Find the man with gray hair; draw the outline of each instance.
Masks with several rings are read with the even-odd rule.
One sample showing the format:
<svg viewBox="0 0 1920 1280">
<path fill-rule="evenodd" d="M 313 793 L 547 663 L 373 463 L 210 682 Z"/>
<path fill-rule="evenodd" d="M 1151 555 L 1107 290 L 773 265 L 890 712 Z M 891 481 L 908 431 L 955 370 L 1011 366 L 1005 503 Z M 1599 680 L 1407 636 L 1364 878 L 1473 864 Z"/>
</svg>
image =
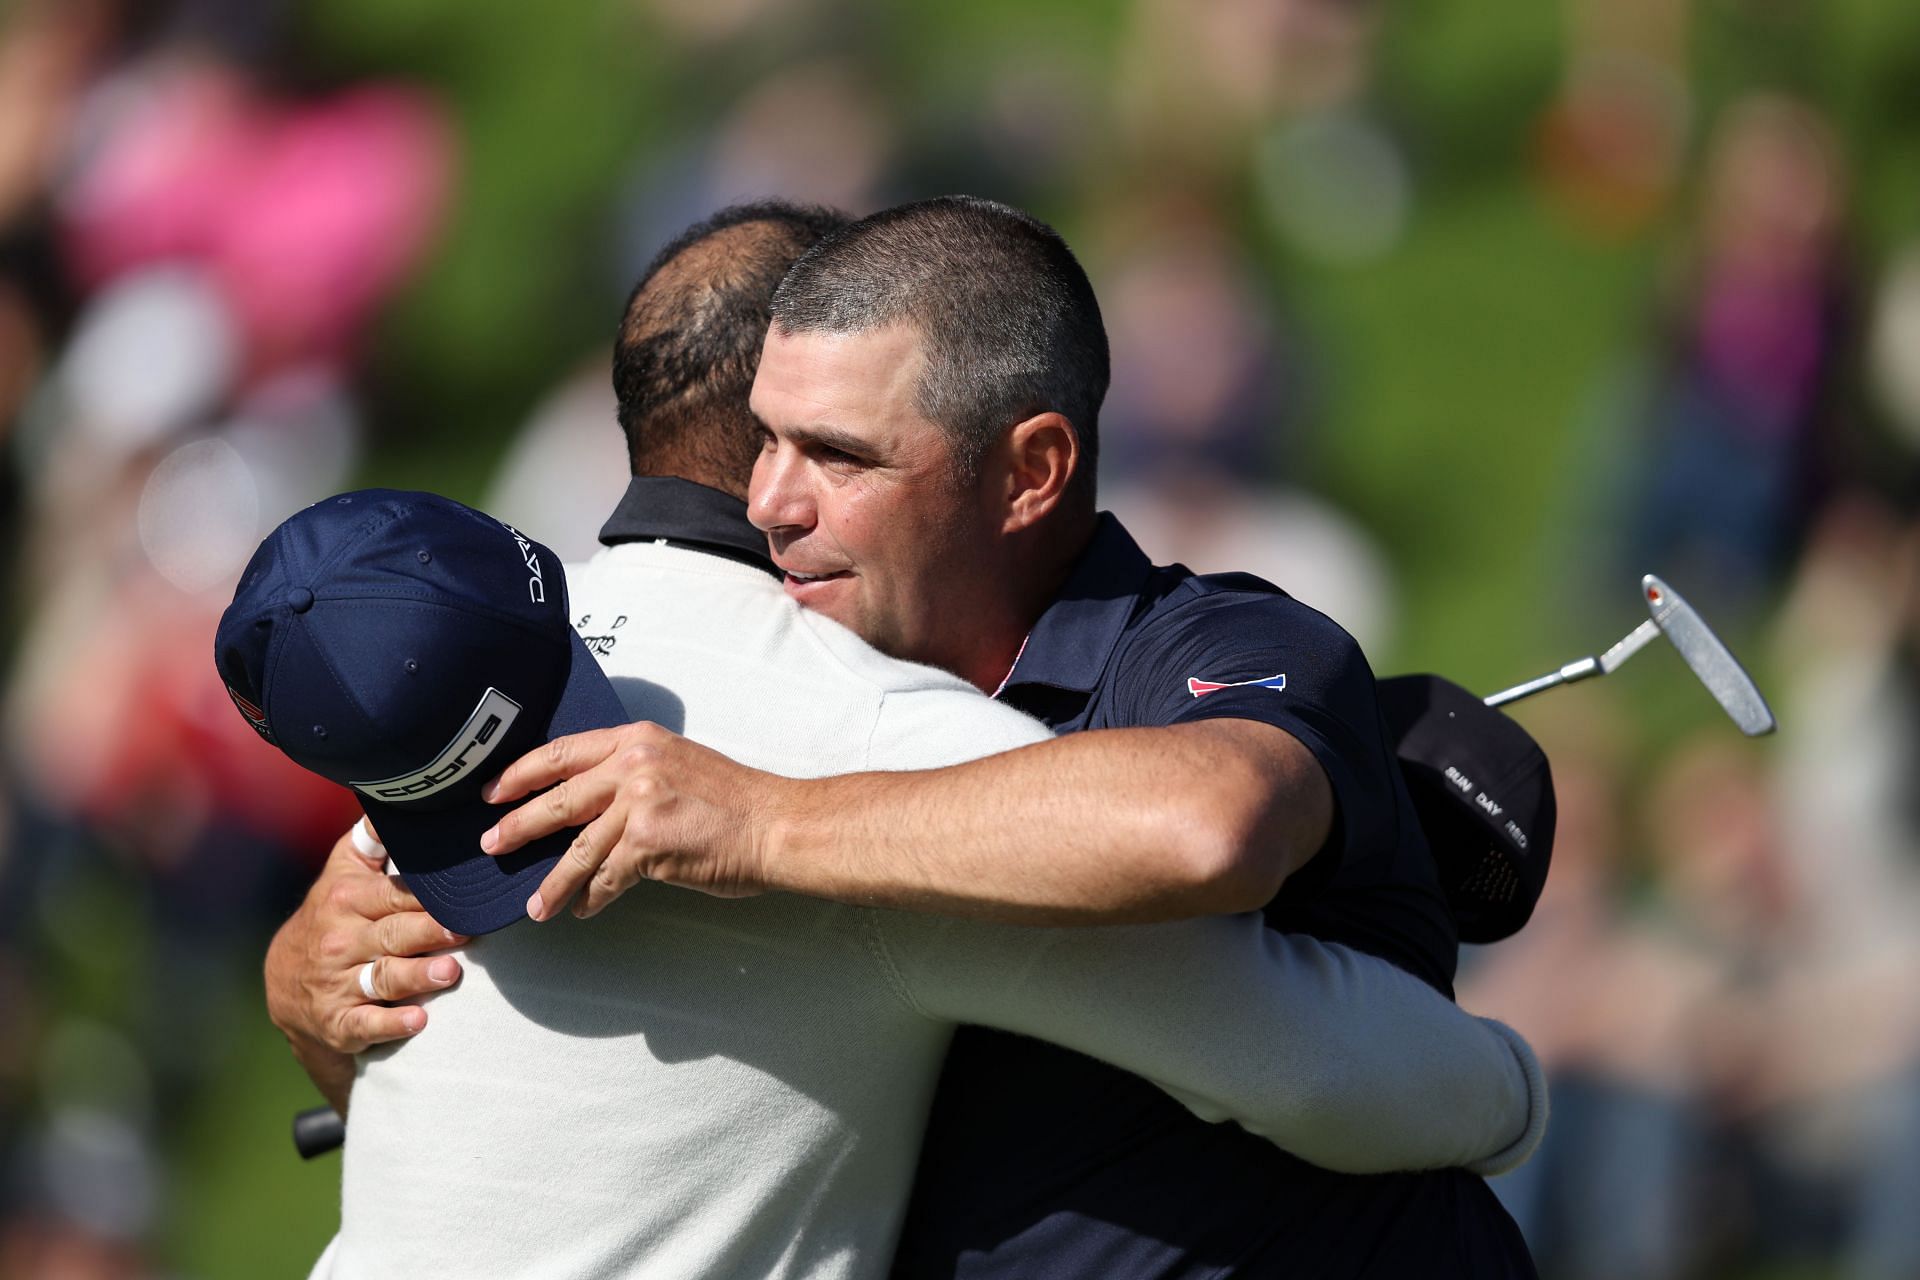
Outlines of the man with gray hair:
<svg viewBox="0 0 1920 1280">
<path fill-rule="evenodd" d="M 1543 1106 L 1530 1056 L 1505 1029 L 1475 1023 L 1412 978 L 1354 949 L 1270 933 L 1252 916 L 1197 919 L 1126 929 L 1038 929 L 850 907 L 784 894 L 736 904 L 649 884 L 622 898 L 604 922 L 512 927 L 463 947 L 464 981 L 434 997 L 431 1027 L 354 1062 L 340 1232 L 317 1274 L 861 1276 L 882 1273 L 900 1221 L 922 1119 L 953 1024 L 971 1021 L 1056 1040 L 1113 1061 L 1212 1121 L 1232 1119 L 1314 1160 L 1355 1171 L 1521 1159 L 1538 1138 Z M 632 716 L 684 730 L 764 769 L 804 776 L 832 771 L 926 769 L 1045 738 L 1045 729 L 943 672 L 882 657 L 846 629 L 789 601 L 746 516 L 739 449 L 702 433 L 756 437 L 732 352 L 757 340 L 748 319 L 772 289 L 766 268 L 797 235 L 772 212 L 701 227 L 665 252 L 630 303 L 615 366 L 635 478 L 602 535 L 609 547 L 567 575 L 574 619 Z M 380 929 L 325 924 L 331 890 L 277 938 L 268 982 L 320 988 L 322 1008 L 364 979 L 383 997 L 406 995 L 415 961 L 386 959 Z M 276 998 L 276 1016 L 290 1031 L 326 1040 L 300 1009 Z"/>
<path fill-rule="evenodd" d="M 795 781 L 744 768 L 649 725 L 584 734 L 509 767 L 493 797 L 502 802 L 560 784 L 506 817 L 481 844 L 502 853 L 557 827 L 592 821 L 529 905 L 535 918 L 551 918 L 570 897 L 589 915 L 644 878 L 735 896 L 773 889 L 890 906 L 1031 921 L 1136 921 L 1258 909 L 1270 924 L 1378 954 L 1449 996 L 1457 949 L 1454 923 L 1382 724 L 1369 668 L 1353 641 L 1333 622 L 1258 579 L 1154 566 L 1094 500 L 1093 466 L 1108 354 L 1094 291 L 1063 241 L 1039 220 L 992 201 L 952 197 L 885 210 L 828 237 L 796 263 L 778 292 L 751 402 L 766 434 L 748 499 L 792 598 L 853 628 L 888 653 L 945 667 L 1057 729 L 1062 738 L 952 768 Z M 1033 1040 L 970 1029 L 955 1038 L 923 1156 L 896 1273 L 964 1277 L 1531 1276 L 1533 1264 L 1511 1221 L 1479 1177 L 1458 1171 L 1357 1178 L 1330 1172 L 1182 1111 L 1137 1078 Z"/>
</svg>

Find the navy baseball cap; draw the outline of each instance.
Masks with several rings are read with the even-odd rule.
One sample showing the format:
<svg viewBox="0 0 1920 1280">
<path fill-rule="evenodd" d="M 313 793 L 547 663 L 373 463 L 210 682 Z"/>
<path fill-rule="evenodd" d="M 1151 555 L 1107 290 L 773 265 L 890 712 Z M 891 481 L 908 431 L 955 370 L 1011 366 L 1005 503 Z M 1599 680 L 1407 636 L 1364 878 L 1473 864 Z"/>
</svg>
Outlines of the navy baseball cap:
<svg viewBox="0 0 1920 1280">
<path fill-rule="evenodd" d="M 1422 828 L 1429 840 L 1461 941 L 1487 944 L 1510 936 L 1525 925 L 1546 883 L 1558 810 L 1549 765 L 1540 747 L 1517 722 L 1460 686 L 1435 675 L 1408 675 L 1378 681 L 1379 704 Z"/>
<path fill-rule="evenodd" d="M 442 496 L 368 489 L 323 500 L 285 521 L 256 550 L 216 631 L 215 662 L 235 706 L 259 734 L 301 766 L 355 790 L 402 878 L 437 921 L 460 934 L 485 934 L 525 917 L 525 903 L 576 833 L 560 831 L 500 859 L 482 853 L 477 840 L 505 811 L 480 799 L 480 786 L 524 753 L 562 735 L 625 723 L 629 719 L 605 674 L 572 629 L 560 557 L 501 522 Z"/>
</svg>

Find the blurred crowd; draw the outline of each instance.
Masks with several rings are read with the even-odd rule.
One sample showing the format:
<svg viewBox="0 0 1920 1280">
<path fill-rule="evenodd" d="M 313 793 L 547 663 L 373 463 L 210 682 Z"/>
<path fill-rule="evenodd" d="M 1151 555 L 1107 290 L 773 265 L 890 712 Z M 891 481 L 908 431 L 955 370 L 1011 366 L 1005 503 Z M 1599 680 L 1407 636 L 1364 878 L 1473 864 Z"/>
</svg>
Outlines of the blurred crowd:
<svg viewBox="0 0 1920 1280">
<path fill-rule="evenodd" d="M 1517 938 L 1466 958 L 1458 991 L 1463 1004 L 1521 1027 L 1541 1055 L 1553 1086 L 1554 1123 L 1536 1160 L 1495 1185 L 1550 1275 L 1575 1277 L 1724 1275 L 1759 1261 L 1839 1262 L 1838 1275 L 1872 1279 L 1920 1276 L 1920 986 L 1920 811 L 1914 788 L 1920 752 L 1920 521 L 1853 493 L 1823 506 L 1786 583 L 1785 601 L 1764 631 L 1779 737 L 1760 748 L 1715 723 L 1654 749 L 1610 690 L 1587 686 L 1539 707 L 1528 720 L 1551 758 L 1560 811 L 1552 873 L 1533 920 Z"/>
<path fill-rule="evenodd" d="M 256 986 L 264 943 L 355 806 L 256 741 L 213 674 L 211 630 L 257 540 L 304 503 L 363 482 L 442 486 L 582 558 L 625 480 L 604 351 L 620 296 L 658 244 L 727 201 L 778 194 L 864 212 L 901 199 L 965 189 L 1018 203 L 1060 223 L 1099 287 L 1116 370 L 1103 422 L 1103 494 L 1156 560 L 1260 573 L 1345 624 L 1377 660 L 1426 665 L 1413 624 L 1433 617 L 1396 544 L 1360 516 L 1374 495 L 1324 463 L 1354 381 L 1354 344 L 1302 281 L 1367 287 L 1448 200 L 1393 41 L 1397 10 L 1374 0 L 1127 0 L 1085 41 L 1064 4 L 933 31 L 853 0 L 628 0 L 580 9 L 586 42 L 632 41 L 682 113 L 578 150 L 619 159 L 550 212 L 543 183 L 564 138 L 500 139 L 457 52 L 413 70 L 404 22 L 340 0 L 20 0 L 0 12 L 0 509 L 5 671 L 0 736 L 0 1276 L 135 1277 L 209 1266 L 165 1255 L 182 1141 L 240 1046 L 269 1036 Z M 1721 1276 L 1785 1261 L 1856 1279 L 1920 1276 L 1920 662 L 1920 222 L 1882 244 L 1861 236 L 1851 137 L 1816 95 L 1758 82 L 1706 96 L 1690 70 L 1704 36 L 1684 0 L 1568 0 L 1519 145 L 1494 163 L 1574 252 L 1626 252 L 1640 304 L 1559 424 L 1568 493 L 1518 537 L 1569 549 L 1545 604 L 1600 645 L 1634 620 L 1610 607 L 1647 568 L 1682 586 L 1760 673 L 1783 727 L 1758 745 L 1706 714 L 1646 715 L 1626 676 L 1528 704 L 1519 715 L 1549 750 L 1560 799 L 1555 868 L 1533 922 L 1518 938 L 1463 958 L 1460 1000 L 1525 1032 L 1554 1078 L 1555 1124 L 1538 1159 L 1496 1185 L 1552 1278 Z M 302 43 L 312 26 L 386 31 L 401 54 L 355 56 Z M 483 251 L 507 207 L 527 210 L 524 241 Z M 1539 624 L 1523 651 L 1557 666 L 1557 625 Z M 941 42 L 949 63 L 899 58 L 912 40 Z M 1435 510 L 1499 501 L 1494 487 L 1451 494 Z M 560 245 L 535 230 L 571 219 L 590 230 Z M 1370 460 L 1393 489 L 1416 461 Z M 1487 242 L 1474 275 L 1498 275 L 1502 246 Z M 1517 584 L 1532 561 L 1485 569 Z"/>
<path fill-rule="evenodd" d="M 249 741 L 209 663 L 208 637 L 239 570 L 266 526 L 344 485 L 360 463 L 363 429 L 353 381 L 369 319 L 430 246 L 450 192 L 457 143 L 444 109 L 414 87 L 377 81 L 294 91 L 260 57 L 263 15 L 188 6 L 165 16 L 128 3 L 14 5 L 0 40 L 0 424 L 4 424 L 9 658 L 4 726 L 5 843 L 0 845 L 0 1132 L 0 1274 L 26 1276 L 139 1275 L 168 1203 L 167 1160 L 211 1072 L 257 1022 L 256 955 L 354 806 L 341 794 Z"/>
</svg>

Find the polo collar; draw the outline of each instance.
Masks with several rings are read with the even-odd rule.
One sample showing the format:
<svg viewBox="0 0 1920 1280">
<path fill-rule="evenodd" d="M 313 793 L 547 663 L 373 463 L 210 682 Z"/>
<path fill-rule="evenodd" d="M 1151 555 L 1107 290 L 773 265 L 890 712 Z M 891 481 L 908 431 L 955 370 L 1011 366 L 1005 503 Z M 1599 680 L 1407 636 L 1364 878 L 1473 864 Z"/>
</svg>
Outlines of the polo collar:
<svg viewBox="0 0 1920 1280">
<path fill-rule="evenodd" d="M 1099 515 L 1094 533 L 1056 596 L 1033 627 L 1003 687 L 1040 683 L 1067 690 L 1090 693 L 1096 688 L 1112 654 L 1126 628 L 1152 571 L 1152 564 L 1117 519 L 1105 511 Z"/>
<path fill-rule="evenodd" d="M 633 477 L 615 509 L 598 534 L 600 543 L 610 546 L 643 541 L 656 541 L 734 559 L 778 577 L 780 573 L 770 558 L 765 535 L 748 522 L 745 502 L 721 491 L 678 477 Z"/>
</svg>

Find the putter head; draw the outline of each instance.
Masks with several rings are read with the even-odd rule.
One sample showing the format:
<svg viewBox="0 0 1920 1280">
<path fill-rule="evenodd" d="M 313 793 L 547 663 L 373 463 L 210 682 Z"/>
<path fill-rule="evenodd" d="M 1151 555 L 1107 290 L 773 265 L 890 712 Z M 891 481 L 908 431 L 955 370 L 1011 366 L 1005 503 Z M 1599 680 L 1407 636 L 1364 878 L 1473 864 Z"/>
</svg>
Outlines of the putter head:
<svg viewBox="0 0 1920 1280">
<path fill-rule="evenodd" d="M 1767 703 L 1748 673 L 1690 605 L 1655 574 L 1643 576 L 1642 586 L 1653 620 L 1696 675 L 1746 736 L 1759 736 L 1773 731 L 1776 721 Z"/>
</svg>

